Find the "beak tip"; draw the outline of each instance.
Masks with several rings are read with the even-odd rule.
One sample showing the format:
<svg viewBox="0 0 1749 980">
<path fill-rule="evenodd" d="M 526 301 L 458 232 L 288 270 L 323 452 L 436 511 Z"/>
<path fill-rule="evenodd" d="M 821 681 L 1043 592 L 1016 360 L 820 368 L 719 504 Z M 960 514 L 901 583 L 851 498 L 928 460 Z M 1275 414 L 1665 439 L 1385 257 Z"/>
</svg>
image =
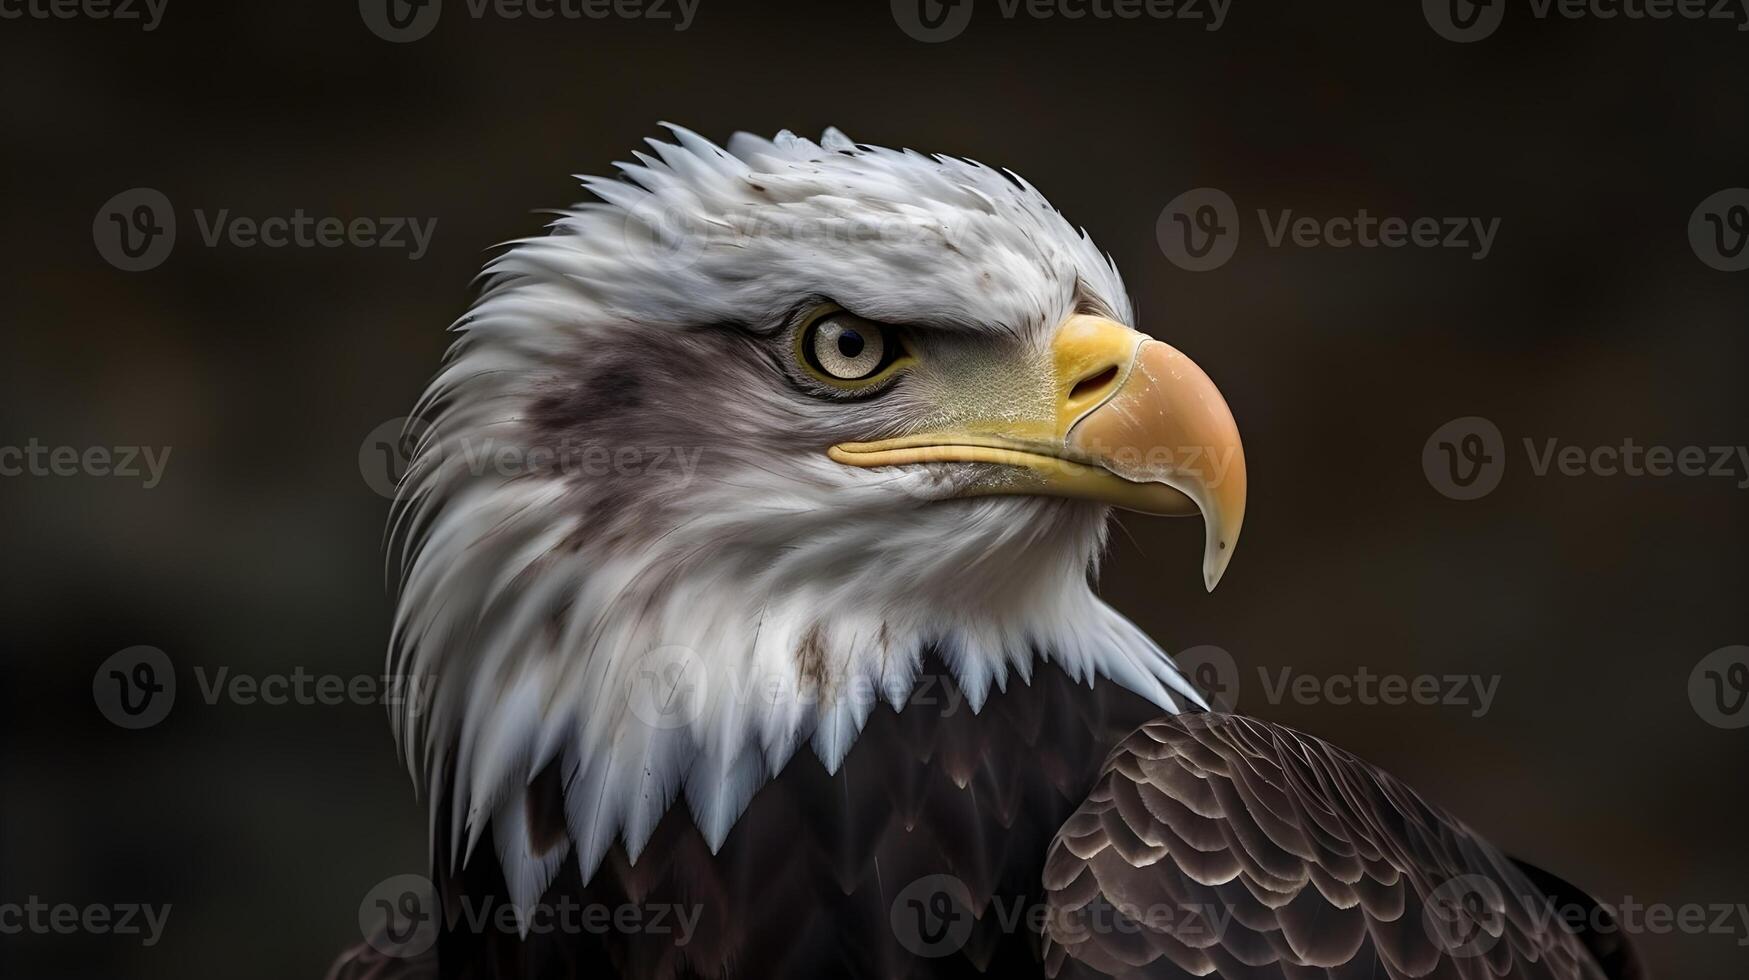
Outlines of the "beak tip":
<svg viewBox="0 0 1749 980">
<path fill-rule="evenodd" d="M 1209 540 L 1203 568 L 1206 591 L 1212 593 L 1223 578 L 1232 557 L 1232 545 L 1234 538 L 1218 537 L 1211 533 Z"/>
</svg>

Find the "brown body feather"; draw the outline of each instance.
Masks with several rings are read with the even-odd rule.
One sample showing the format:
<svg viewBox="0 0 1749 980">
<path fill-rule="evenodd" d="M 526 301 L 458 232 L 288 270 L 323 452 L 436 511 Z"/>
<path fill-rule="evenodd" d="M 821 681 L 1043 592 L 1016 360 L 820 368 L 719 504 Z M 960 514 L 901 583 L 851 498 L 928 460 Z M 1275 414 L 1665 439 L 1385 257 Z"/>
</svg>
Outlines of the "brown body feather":
<svg viewBox="0 0 1749 980">
<path fill-rule="evenodd" d="M 804 752 L 758 794 L 719 853 L 713 856 L 682 806 L 671 809 L 635 865 L 618 846 L 587 886 L 569 859 L 544 899 L 616 909 L 686 908 L 699 917 L 690 936 L 618 930 L 528 937 L 466 927 L 459 902 L 502 901 L 505 885 L 488 850 L 438 882 L 451 922 L 426 956 L 396 962 L 361 946 L 336 966 L 330 980 L 424 980 L 430 978 L 681 978 L 1218 977 L 1224 980 L 1388 977 L 1639 980 L 1643 975 L 1623 943 L 1569 932 L 1531 912 L 1569 886 L 1534 869 L 1526 871 L 1391 777 L 1320 740 L 1244 717 L 1193 714 L 1154 719 L 1158 709 L 1110 683 L 1082 686 L 1048 664 L 1027 684 L 1013 682 L 974 715 L 960 700 L 944 667 L 931 657 L 924 669 L 936 686 L 898 712 L 879 708 L 835 776 Z M 1500 934 L 1454 956 L 1449 942 L 1483 936 L 1459 922 L 1449 934 L 1429 927 L 1437 889 L 1468 877 L 1491 882 L 1503 901 L 1482 927 Z M 925 947 L 903 893 L 916 882 L 954 881 L 968 918 L 945 947 Z M 556 771 L 547 773 L 528 790 L 532 837 L 564 847 Z"/>
<path fill-rule="evenodd" d="M 1097 786 L 1053 844 L 1043 872 L 1051 910 L 1046 972 L 1053 977 L 1185 978 L 1214 976 L 1231 980 L 1317 980 L 1354 977 L 1425 978 L 1429 980 L 1628 980 L 1642 976 L 1624 946 L 1607 973 L 1594 937 L 1571 933 L 1549 909 L 1569 897 L 1551 894 L 1512 860 L 1386 773 L 1323 741 L 1251 718 L 1206 713 L 1155 720 L 1126 738 L 1108 760 Z"/>
</svg>

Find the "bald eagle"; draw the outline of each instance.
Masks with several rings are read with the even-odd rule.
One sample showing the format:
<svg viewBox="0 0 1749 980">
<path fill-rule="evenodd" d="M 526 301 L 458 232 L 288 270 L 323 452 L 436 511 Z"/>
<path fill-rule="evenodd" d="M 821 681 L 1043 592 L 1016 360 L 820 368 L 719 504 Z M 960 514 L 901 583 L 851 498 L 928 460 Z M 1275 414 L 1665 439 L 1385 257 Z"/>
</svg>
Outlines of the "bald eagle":
<svg viewBox="0 0 1749 980">
<path fill-rule="evenodd" d="M 1138 330 L 1114 263 L 1022 178 L 972 161 L 857 144 L 833 129 L 821 138 L 734 136 L 724 148 L 674 126 L 614 179 L 583 179 L 594 198 L 498 254 L 418 410 L 419 443 L 396 502 L 391 538 L 402 581 L 389 667 L 424 691 L 393 719 L 408 765 L 430 808 L 432 935 L 415 947 L 381 934 L 340 958 L 332 977 L 816 977 L 1623 978 L 1643 975 L 1604 912 L 1560 879 L 1511 859 L 1389 775 L 1318 739 L 1259 720 L 1215 712 L 1151 638 L 1098 598 L 1091 585 L 1112 508 L 1204 519 L 1203 578 L 1212 590 L 1232 560 L 1245 516 L 1247 472 L 1235 419 L 1208 375 L 1177 349 Z M 1586 930 L 1545 912 L 1564 902 L 1592 909 Z M 553 909 L 606 911 L 559 921 Z"/>
</svg>

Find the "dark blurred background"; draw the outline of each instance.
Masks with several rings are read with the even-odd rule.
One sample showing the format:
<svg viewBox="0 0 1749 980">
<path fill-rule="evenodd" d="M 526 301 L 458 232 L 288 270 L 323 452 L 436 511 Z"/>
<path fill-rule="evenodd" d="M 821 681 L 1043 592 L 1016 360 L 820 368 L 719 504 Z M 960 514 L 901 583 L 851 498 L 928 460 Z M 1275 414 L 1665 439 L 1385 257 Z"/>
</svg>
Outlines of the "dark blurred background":
<svg viewBox="0 0 1749 980">
<path fill-rule="evenodd" d="M 378 705 L 206 704 L 201 676 L 380 673 L 392 606 L 380 545 L 388 503 L 360 468 L 372 431 L 410 411 L 493 245 L 540 229 L 545 209 L 581 199 L 573 174 L 606 172 L 669 119 L 709 136 L 842 126 L 854 139 L 972 157 L 1019 171 L 1114 254 L 1148 330 L 1190 353 L 1218 380 L 1239 418 L 1253 475 L 1244 544 L 1218 593 L 1202 594 L 1197 523 L 1125 517 L 1101 589 L 1171 650 L 1215 644 L 1238 663 L 1239 709 L 1322 735 L 1394 771 L 1513 852 L 1561 872 L 1609 903 L 1749 904 L 1749 736 L 1690 696 L 1690 675 L 1712 650 L 1749 642 L 1746 477 L 1535 476 L 1522 444 L 1726 446 L 1749 444 L 1749 275 L 1709 268 L 1687 236 L 1697 204 L 1749 180 L 1749 35 L 1722 21 L 1537 18 L 1515 3 L 1494 35 L 1465 45 L 1443 38 L 1416 4 L 1264 4 L 1235 0 L 1224 21 L 1004 18 L 996 0 L 979 0 L 963 34 L 938 44 L 908 36 L 889 4 L 700 0 L 693 21 L 474 18 L 455 0 L 426 38 L 393 44 L 372 32 L 356 3 L 169 3 L 157 27 L 88 18 L 0 19 L 0 160 L 9 194 L 0 240 L 0 445 L 172 447 L 162 478 L 0 477 L 5 575 L 0 696 L 0 903 L 172 904 L 161 943 L 114 935 L 0 935 L 0 974 L 27 978 L 316 977 L 358 933 L 358 902 L 382 878 L 424 867 L 426 823 Z M 1493 251 L 1268 247 L 1255 210 L 1299 214 L 1499 218 Z M 438 219 L 429 249 L 205 247 L 193 212 Z M 1499 681 L 1493 705 L 1344 705 L 1267 696 L 1256 669 L 1310 673 L 1479 674 Z M 1244 225 L 1233 260 L 1208 273 L 1177 268 L 1156 241 L 1156 218 L 1179 193 L 1209 185 L 1236 200 Z M 143 643 L 165 651 L 179 687 L 171 715 L 139 732 L 112 725 L 94 702 L 93 674 L 111 654 Z M 1465 415 L 1489 418 L 1504 435 L 1507 465 L 1498 490 L 1473 502 L 1448 499 L 1422 468 L 1434 430 Z M 108 200 L 143 186 L 175 203 L 176 248 L 149 272 L 116 269 L 93 242 Z M 1749 968 L 1749 923 L 1730 931 L 1636 935 L 1659 976 L 1725 980 Z"/>
</svg>

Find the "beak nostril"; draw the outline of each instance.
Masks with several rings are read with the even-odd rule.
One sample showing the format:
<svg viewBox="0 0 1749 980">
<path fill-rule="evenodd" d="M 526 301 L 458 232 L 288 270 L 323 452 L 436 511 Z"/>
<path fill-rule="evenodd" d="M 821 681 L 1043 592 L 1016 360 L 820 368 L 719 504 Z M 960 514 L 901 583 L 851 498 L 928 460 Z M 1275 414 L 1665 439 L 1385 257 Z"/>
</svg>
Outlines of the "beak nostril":
<svg viewBox="0 0 1749 980">
<path fill-rule="evenodd" d="M 1118 375 L 1118 367 L 1114 365 L 1106 368 L 1077 382 L 1069 394 L 1069 401 L 1079 402 L 1085 399 L 1101 395 L 1114 383 Z"/>
</svg>

